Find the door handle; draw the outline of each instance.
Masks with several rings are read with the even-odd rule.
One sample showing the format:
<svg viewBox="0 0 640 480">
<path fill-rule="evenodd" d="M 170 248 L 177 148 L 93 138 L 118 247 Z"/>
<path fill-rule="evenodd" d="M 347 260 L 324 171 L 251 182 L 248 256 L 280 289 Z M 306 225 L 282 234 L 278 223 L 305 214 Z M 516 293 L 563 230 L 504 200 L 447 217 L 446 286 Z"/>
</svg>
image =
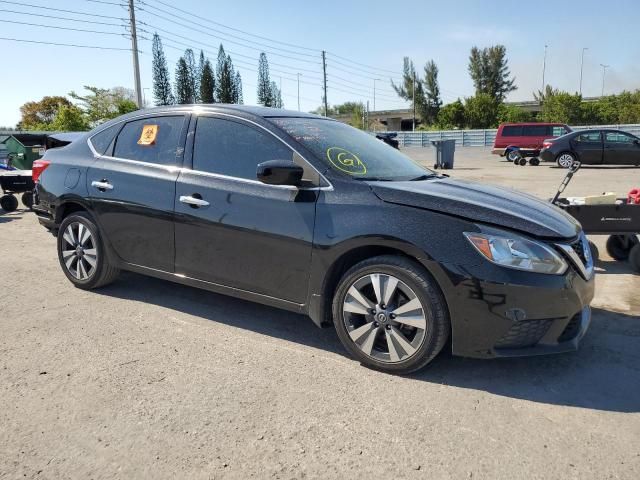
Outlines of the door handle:
<svg viewBox="0 0 640 480">
<path fill-rule="evenodd" d="M 100 181 L 93 181 L 91 182 L 91 186 L 96 188 L 101 191 L 111 190 L 115 187 L 106 180 L 102 180 Z"/>
<path fill-rule="evenodd" d="M 194 208 L 205 207 L 210 205 L 210 203 L 205 200 L 201 198 L 197 198 L 194 196 L 180 196 L 179 199 L 180 202 L 187 204 Z"/>
</svg>

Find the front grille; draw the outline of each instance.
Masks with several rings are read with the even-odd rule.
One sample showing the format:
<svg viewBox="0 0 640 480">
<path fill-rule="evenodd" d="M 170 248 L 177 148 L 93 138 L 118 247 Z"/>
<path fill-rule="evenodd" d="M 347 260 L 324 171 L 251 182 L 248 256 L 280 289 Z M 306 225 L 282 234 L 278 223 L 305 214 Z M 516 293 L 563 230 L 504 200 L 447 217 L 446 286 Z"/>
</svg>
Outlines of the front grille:
<svg viewBox="0 0 640 480">
<path fill-rule="evenodd" d="M 578 313 L 571 319 L 567 325 L 558 339 L 559 343 L 572 340 L 576 337 L 580 330 L 581 322 L 581 313 Z"/>
<path fill-rule="evenodd" d="M 546 333 L 554 320 L 548 319 L 545 320 L 527 320 L 516 322 L 504 336 L 496 343 L 495 348 L 523 348 L 530 347 L 538 343 Z"/>
</svg>

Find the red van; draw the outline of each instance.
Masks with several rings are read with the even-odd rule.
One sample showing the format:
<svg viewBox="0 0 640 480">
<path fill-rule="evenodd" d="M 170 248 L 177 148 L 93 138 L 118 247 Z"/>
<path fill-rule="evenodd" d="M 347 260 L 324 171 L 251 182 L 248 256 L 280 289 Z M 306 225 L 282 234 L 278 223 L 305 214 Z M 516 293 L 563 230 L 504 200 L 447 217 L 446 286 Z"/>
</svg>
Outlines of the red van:
<svg viewBox="0 0 640 480">
<path fill-rule="evenodd" d="M 502 156 L 506 155 L 508 160 L 512 161 L 520 157 L 537 157 L 542 149 L 544 140 L 561 136 L 572 131 L 567 125 L 556 123 L 504 123 L 499 126 L 494 143 L 492 153 Z"/>
</svg>

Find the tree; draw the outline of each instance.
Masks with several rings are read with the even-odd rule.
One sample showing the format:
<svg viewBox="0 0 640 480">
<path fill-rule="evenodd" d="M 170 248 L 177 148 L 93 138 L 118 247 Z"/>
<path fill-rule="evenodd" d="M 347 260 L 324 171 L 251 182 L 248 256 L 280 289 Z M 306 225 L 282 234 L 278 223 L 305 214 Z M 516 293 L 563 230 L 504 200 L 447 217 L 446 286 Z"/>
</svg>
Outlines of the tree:
<svg viewBox="0 0 640 480">
<path fill-rule="evenodd" d="M 132 90 L 121 87 L 115 87 L 110 89 L 106 89 L 90 86 L 83 86 L 89 93 L 81 96 L 73 91 L 69 93 L 69 96 L 77 101 L 81 109 L 86 114 L 90 126 L 94 126 L 126 113 L 139 109 L 133 99 L 134 95 Z"/>
<path fill-rule="evenodd" d="M 531 112 L 527 112 L 521 108 L 514 105 L 500 104 L 498 107 L 497 115 L 497 119 L 498 123 L 528 122 L 533 121 L 534 117 Z"/>
<path fill-rule="evenodd" d="M 234 103 L 234 98 L 235 98 L 232 72 L 233 68 L 230 57 L 226 54 L 222 45 L 220 45 L 217 62 L 216 79 L 216 92 L 215 96 L 217 101 L 221 103 Z"/>
<path fill-rule="evenodd" d="M 153 92 L 156 105 L 172 105 L 175 101 L 172 91 L 170 78 L 166 60 L 163 49 L 161 39 L 156 32 L 153 37 L 153 43 L 152 47 L 153 57 L 152 63 L 153 73 Z"/>
<path fill-rule="evenodd" d="M 473 81 L 476 91 L 476 95 L 481 94 L 488 94 L 500 104 L 506 99 L 507 94 L 517 89 L 515 85 L 515 78 L 510 78 L 511 75 L 508 66 L 508 61 L 506 57 L 506 48 L 502 45 L 497 45 L 480 50 L 474 46 L 470 51 L 468 70 Z"/>
<path fill-rule="evenodd" d="M 53 121 L 50 126 L 52 131 L 85 131 L 90 129 L 87 117 L 83 111 L 78 107 L 74 105 L 62 105 L 58 111 Z"/>
<path fill-rule="evenodd" d="M 239 104 L 243 104 L 243 93 L 242 80 L 239 70 L 235 75 L 234 81 L 235 87 L 235 91 L 236 95 L 235 98 L 234 103 Z"/>
<path fill-rule="evenodd" d="M 190 86 L 190 90 L 192 93 L 192 100 L 188 103 L 198 103 L 199 89 L 199 85 L 197 72 L 197 68 L 193 51 L 191 48 L 185 50 L 184 57 L 187 68 L 187 78 Z"/>
<path fill-rule="evenodd" d="M 418 112 L 421 111 L 425 103 L 424 93 L 421 80 L 416 77 L 415 66 L 408 56 L 403 58 L 403 73 L 402 82 L 400 85 L 396 85 L 392 79 L 391 85 L 398 95 L 405 100 L 411 102 L 413 108 L 415 98 L 415 107 Z M 414 87 L 415 89 L 415 97 L 414 94 Z"/>
<path fill-rule="evenodd" d="M 540 117 L 544 122 L 553 122 L 571 124 L 575 125 L 581 123 L 582 117 L 582 97 L 578 94 L 570 94 L 566 92 L 557 92 L 544 100 Z"/>
<path fill-rule="evenodd" d="M 283 108 L 284 106 L 280 89 L 279 88 L 276 83 L 277 82 L 272 81 L 270 86 L 272 98 L 272 104 L 271 106 L 275 108 Z"/>
<path fill-rule="evenodd" d="M 456 101 L 443 106 L 439 111 L 436 124 L 439 128 L 446 129 L 463 128 L 465 125 L 465 109 L 461 100 L 457 99 Z"/>
<path fill-rule="evenodd" d="M 196 83 L 197 101 L 201 103 L 204 103 L 201 97 L 201 86 L 202 76 L 206 60 L 205 56 L 202 50 L 200 52 L 198 65 L 196 69 L 195 76 Z"/>
<path fill-rule="evenodd" d="M 178 61 L 175 76 L 175 95 L 176 103 L 181 104 L 189 104 L 194 103 L 194 93 L 192 89 L 193 85 L 190 78 L 188 65 L 184 57 L 181 57 Z"/>
<path fill-rule="evenodd" d="M 363 102 L 348 102 L 342 106 L 347 105 L 347 111 L 350 111 L 351 117 L 349 124 L 354 127 L 360 129 L 365 129 L 364 118 L 365 107 Z"/>
<path fill-rule="evenodd" d="M 438 81 L 438 67 L 432 59 L 424 67 L 424 78 L 422 81 L 424 92 L 424 102 L 420 109 L 422 121 L 430 125 L 434 124 L 437 118 L 440 109 L 442 105 L 442 101 L 440 97 L 440 91 Z"/>
<path fill-rule="evenodd" d="M 206 59 L 202 68 L 202 71 L 200 79 L 200 99 L 202 103 L 210 104 L 215 102 L 214 92 L 215 90 L 215 84 L 214 73 L 210 61 Z"/>
<path fill-rule="evenodd" d="M 474 96 L 465 99 L 464 111 L 465 113 L 465 126 L 472 129 L 482 129 L 497 127 L 497 117 L 499 104 L 497 100 L 488 93 L 479 93 Z"/>
<path fill-rule="evenodd" d="M 258 76 L 257 99 L 259 104 L 269 107 L 274 104 L 273 92 L 271 89 L 272 84 L 269 73 L 269 67 L 266 55 L 263 51 L 259 57 Z"/>
<path fill-rule="evenodd" d="M 60 96 L 45 96 L 39 101 L 28 102 L 20 107 L 21 119 L 17 126 L 18 129 L 31 130 L 36 130 L 43 129 L 40 127 L 50 125 L 56 117 L 60 108 L 64 106 L 68 107 L 73 104 L 67 98 Z"/>
<path fill-rule="evenodd" d="M 534 99 L 541 104 L 547 99 L 551 97 L 555 94 L 559 93 L 558 89 L 554 89 L 551 85 L 547 84 L 544 89 L 544 91 L 540 90 L 533 92 Z"/>
</svg>

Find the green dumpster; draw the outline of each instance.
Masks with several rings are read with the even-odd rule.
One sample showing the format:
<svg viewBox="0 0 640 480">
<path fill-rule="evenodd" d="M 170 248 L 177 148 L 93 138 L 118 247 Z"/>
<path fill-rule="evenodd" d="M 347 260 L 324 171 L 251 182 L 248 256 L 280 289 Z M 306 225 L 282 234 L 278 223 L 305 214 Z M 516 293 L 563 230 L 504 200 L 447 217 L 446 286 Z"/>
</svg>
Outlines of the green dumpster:
<svg viewBox="0 0 640 480">
<path fill-rule="evenodd" d="M 47 136 L 43 134 L 13 134 L 7 138 L 2 142 L 5 146 L 12 167 L 22 170 L 30 170 L 34 161 L 42 157 L 45 151 Z"/>
</svg>

